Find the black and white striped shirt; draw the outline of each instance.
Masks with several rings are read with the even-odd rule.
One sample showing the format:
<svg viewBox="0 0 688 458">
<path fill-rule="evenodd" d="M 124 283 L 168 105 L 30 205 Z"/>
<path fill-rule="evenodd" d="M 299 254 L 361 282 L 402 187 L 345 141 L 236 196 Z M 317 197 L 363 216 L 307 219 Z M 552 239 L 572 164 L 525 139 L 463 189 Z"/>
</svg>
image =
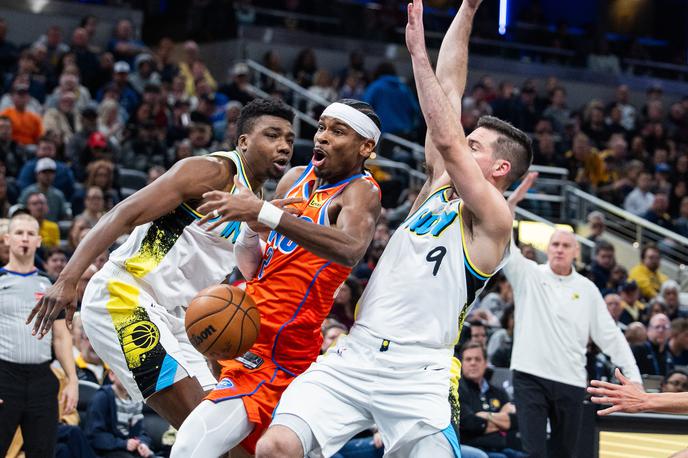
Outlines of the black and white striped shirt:
<svg viewBox="0 0 688 458">
<path fill-rule="evenodd" d="M 31 326 L 26 325 L 26 319 L 36 302 L 45 292 L 52 283 L 46 274 L 37 270 L 25 274 L 10 271 L 0 267 L 0 360 L 23 364 L 37 364 L 46 362 L 51 360 L 52 333 L 48 333 L 40 340 L 31 334 L 32 330 Z"/>
</svg>

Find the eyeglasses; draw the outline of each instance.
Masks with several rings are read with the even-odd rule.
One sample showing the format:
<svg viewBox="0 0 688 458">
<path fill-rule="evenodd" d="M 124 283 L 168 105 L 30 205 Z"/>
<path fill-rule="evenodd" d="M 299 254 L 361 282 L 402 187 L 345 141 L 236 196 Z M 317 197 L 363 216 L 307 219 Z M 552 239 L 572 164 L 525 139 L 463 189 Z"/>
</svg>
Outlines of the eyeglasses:
<svg viewBox="0 0 688 458">
<path fill-rule="evenodd" d="M 670 325 L 653 325 L 655 326 L 650 326 L 651 329 L 654 329 L 660 331 L 666 331 L 670 329 L 671 328 Z"/>
<path fill-rule="evenodd" d="M 668 385 L 679 387 L 688 388 L 688 381 L 682 381 L 674 380 L 671 380 L 666 382 L 667 386 Z"/>
</svg>

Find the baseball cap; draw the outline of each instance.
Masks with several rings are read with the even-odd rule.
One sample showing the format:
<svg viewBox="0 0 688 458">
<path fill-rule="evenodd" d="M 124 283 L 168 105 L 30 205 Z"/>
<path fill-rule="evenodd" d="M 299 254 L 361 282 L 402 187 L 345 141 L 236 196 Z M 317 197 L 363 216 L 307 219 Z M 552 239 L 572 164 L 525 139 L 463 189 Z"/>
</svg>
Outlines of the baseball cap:
<svg viewBox="0 0 688 458">
<path fill-rule="evenodd" d="M 237 76 L 242 75 L 248 75 L 250 71 L 248 66 L 246 63 L 240 62 L 234 65 L 232 70 L 232 74 Z"/>
<path fill-rule="evenodd" d="M 88 147 L 93 148 L 107 148 L 107 141 L 105 137 L 102 133 L 96 131 L 91 134 L 88 139 L 87 143 Z"/>
<path fill-rule="evenodd" d="M 633 280 L 632 281 L 628 281 L 623 283 L 618 287 L 618 291 L 621 292 L 627 292 L 634 291 L 638 289 L 638 287 L 637 283 Z"/>
<path fill-rule="evenodd" d="M 115 63 L 114 68 L 114 72 L 117 73 L 129 73 L 130 71 L 130 66 L 127 62 L 123 61 L 119 61 Z"/>
<path fill-rule="evenodd" d="M 54 171 L 56 170 L 56 163 L 53 159 L 46 157 L 39 159 L 36 163 L 35 172 L 38 173 L 51 170 Z"/>
</svg>

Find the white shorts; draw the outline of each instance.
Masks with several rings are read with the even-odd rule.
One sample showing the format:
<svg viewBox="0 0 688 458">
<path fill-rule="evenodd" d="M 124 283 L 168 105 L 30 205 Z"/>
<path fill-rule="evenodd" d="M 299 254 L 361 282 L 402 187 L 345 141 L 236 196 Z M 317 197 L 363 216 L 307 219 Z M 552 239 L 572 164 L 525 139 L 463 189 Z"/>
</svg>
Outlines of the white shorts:
<svg viewBox="0 0 688 458">
<path fill-rule="evenodd" d="M 211 389 L 217 383 L 204 357 L 194 349 L 187 336 L 184 324 L 184 310 L 180 307 L 172 311 L 156 303 L 141 287 L 141 283 L 123 269 L 109 261 L 89 282 L 82 301 L 81 313 L 84 329 L 96 353 L 115 373 L 134 400 L 145 400 L 158 391 L 164 390 L 185 377 L 195 377 L 205 390 Z"/>
<path fill-rule="evenodd" d="M 449 389 L 452 349 L 441 350 L 391 343 L 385 344 L 383 339 L 375 337 L 359 326 L 354 326 L 349 335 L 341 335 L 335 344 L 303 373 L 294 380 L 283 394 L 274 414 L 275 419 L 284 414 L 295 415 L 308 423 L 319 448 L 311 452 L 312 456 L 331 456 L 357 433 L 376 425 L 382 437 L 385 448 L 385 456 L 408 456 L 408 450 L 420 439 L 445 430 L 456 438 L 450 423 Z"/>
</svg>

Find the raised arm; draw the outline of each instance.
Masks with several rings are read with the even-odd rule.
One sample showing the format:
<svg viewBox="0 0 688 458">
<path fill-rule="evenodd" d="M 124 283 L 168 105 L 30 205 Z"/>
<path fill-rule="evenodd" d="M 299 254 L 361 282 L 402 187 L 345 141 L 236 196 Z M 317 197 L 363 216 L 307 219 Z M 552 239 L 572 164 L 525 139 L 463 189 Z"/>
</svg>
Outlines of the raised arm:
<svg viewBox="0 0 688 458">
<path fill-rule="evenodd" d="M 408 24 L 406 30 L 407 46 L 411 55 L 419 99 L 430 137 L 443 159 L 448 175 L 467 208 L 481 221 L 490 221 L 489 225 L 484 225 L 484 230 L 501 241 L 510 230 L 512 222 L 510 211 L 500 191 L 485 178 L 473 155 L 460 122 L 460 113 L 454 110 L 432 69 L 425 45 L 424 31 L 422 21 L 422 0 L 415 0 L 408 8 Z"/>
<path fill-rule="evenodd" d="M 436 74 L 442 88 L 446 94 L 451 106 L 457 113 L 461 113 L 461 106 L 466 84 L 468 56 L 468 44 L 475 14 L 482 0 L 464 0 L 461 5 L 442 42 L 439 52 L 436 69 Z M 425 153 L 428 178 L 433 184 L 429 187 L 434 188 L 434 183 L 441 178 L 445 171 L 444 163 L 442 157 L 432 141 L 429 134 L 426 134 L 425 143 Z"/>
<path fill-rule="evenodd" d="M 66 324 L 71 328 L 72 317 L 76 309 L 76 286 L 82 274 L 98 255 L 108 249 L 119 237 L 132 231 L 134 227 L 151 221 L 172 211 L 184 201 L 199 197 L 208 190 L 223 186 L 232 179 L 233 168 L 223 166 L 220 158 L 195 157 L 182 160 L 157 180 L 115 206 L 112 210 L 104 215 L 82 241 L 56 282 L 37 303 L 27 319 L 27 324 L 36 318 L 33 328 L 34 334 L 44 335 L 62 310 L 66 309 Z"/>
<path fill-rule="evenodd" d="M 339 264 L 351 267 L 355 266 L 365 253 L 371 241 L 381 208 L 378 188 L 366 180 L 357 180 L 347 186 L 341 195 L 341 206 L 335 226 L 322 226 L 297 217 L 285 211 L 278 215 L 274 229 L 314 254 Z M 245 221 L 252 225 L 257 222 L 264 205 L 272 205 L 259 199 L 244 188 L 239 193 L 231 195 L 227 193 L 206 193 L 208 201 L 199 208 L 200 212 L 209 213 L 217 208 L 223 217 L 214 224 L 226 220 Z"/>
</svg>

